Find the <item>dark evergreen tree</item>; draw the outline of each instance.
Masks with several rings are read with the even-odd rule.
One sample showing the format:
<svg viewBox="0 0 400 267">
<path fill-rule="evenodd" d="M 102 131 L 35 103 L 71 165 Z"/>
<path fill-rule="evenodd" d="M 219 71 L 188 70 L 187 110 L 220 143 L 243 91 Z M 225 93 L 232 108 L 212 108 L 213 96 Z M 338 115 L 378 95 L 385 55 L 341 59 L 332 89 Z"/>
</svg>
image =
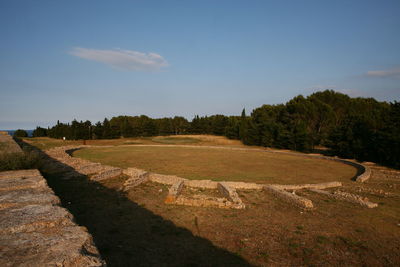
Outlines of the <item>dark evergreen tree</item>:
<svg viewBox="0 0 400 267">
<path fill-rule="evenodd" d="M 44 128 L 38 126 L 32 133 L 32 137 L 43 137 L 47 136 L 47 130 L 48 129 Z"/>
<path fill-rule="evenodd" d="M 105 139 L 111 139 L 113 137 L 112 132 L 111 126 L 109 121 L 106 117 L 103 122 L 102 128 L 103 128 L 102 134 L 102 138 Z"/>
<path fill-rule="evenodd" d="M 15 131 L 13 135 L 15 137 L 21 138 L 26 137 L 28 137 L 28 134 L 25 130 L 19 129 Z"/>
</svg>

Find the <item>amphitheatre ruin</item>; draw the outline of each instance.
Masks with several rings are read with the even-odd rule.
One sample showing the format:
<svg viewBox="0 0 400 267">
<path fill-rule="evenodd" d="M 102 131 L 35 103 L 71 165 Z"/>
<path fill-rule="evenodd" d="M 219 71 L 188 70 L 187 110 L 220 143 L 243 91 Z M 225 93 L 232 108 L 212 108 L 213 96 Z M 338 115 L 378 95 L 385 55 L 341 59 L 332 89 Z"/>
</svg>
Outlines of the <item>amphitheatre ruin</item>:
<svg viewBox="0 0 400 267">
<path fill-rule="evenodd" d="M 264 212 L 269 209 L 287 210 L 290 215 L 299 217 L 310 216 L 307 220 L 312 220 L 313 216 L 325 216 L 324 210 L 334 210 L 333 214 L 340 214 L 340 210 L 356 210 L 361 214 L 372 214 L 380 209 L 379 199 L 390 198 L 398 199 L 398 193 L 373 187 L 383 181 L 396 189 L 400 172 L 371 163 L 361 163 L 354 160 L 325 156 L 318 154 L 305 154 L 294 152 L 269 149 L 211 145 L 145 144 L 119 144 L 121 145 L 65 143 L 61 141 L 55 146 L 40 150 L 30 141 L 26 139 L 21 144 L 29 147 L 42 156 L 45 175 L 65 184 L 77 181 L 95 184 L 95 190 L 102 186 L 110 188 L 120 196 L 133 196 L 145 193 L 145 197 L 155 207 L 153 212 L 159 215 L 172 209 L 196 214 L 190 230 L 194 235 L 207 238 L 206 230 L 200 230 L 209 211 L 213 214 L 223 213 L 233 224 L 241 216 L 240 212 L 256 210 L 255 214 L 247 215 L 254 225 L 266 219 Z M 62 201 L 48 185 L 48 182 L 37 169 L 0 172 L 0 214 L 1 249 L 0 266 L 95 266 L 118 265 L 113 257 L 104 257 L 101 252 L 106 250 L 92 235 L 91 230 L 77 222 L 74 216 L 77 212 L 77 205 L 72 216 L 67 205 L 72 204 L 66 199 Z M 153 148 L 206 149 L 235 152 L 242 151 L 255 151 L 273 156 L 291 156 L 309 160 L 318 160 L 352 167 L 357 175 L 348 178 L 345 182 L 334 180 L 317 183 L 296 183 L 290 184 L 231 180 L 191 179 L 172 174 L 163 174 L 133 166 L 125 168 L 109 165 L 75 156 L 77 152 L 98 148 L 99 147 L 112 149 L 116 147 Z M 0 133 L 3 153 L 23 153 L 22 149 L 5 133 Z M 263 265 L 262 261 L 274 262 L 274 256 L 255 258 L 253 263 L 245 253 L 244 259 L 255 265 Z M 259 230 L 247 226 L 249 230 L 240 238 L 239 246 L 245 247 L 246 242 L 252 238 L 250 232 Z M 305 226 L 296 226 L 296 232 L 302 233 Z M 326 242 L 320 233 L 317 237 L 317 242 Z M 299 248 L 289 243 L 289 250 L 295 250 Z M 186 223 L 176 222 L 181 227 L 187 227 Z M 232 250 L 228 243 L 224 249 Z M 240 264 L 232 263 L 232 265 L 244 266 L 240 260 Z M 226 244 L 216 239 L 216 244 Z M 338 218 L 330 218 L 330 224 Z M 108 263 L 106 259 L 111 259 L 113 264 Z M 292 263 L 288 261 L 281 264 L 286 265 Z M 210 224 L 204 228 L 215 227 Z M 148 207 L 148 203 L 140 205 Z M 373 196 L 371 200 L 366 196 Z M 175 220 L 171 216 L 168 220 Z M 211 235 L 210 239 L 217 238 Z M 340 206 L 338 211 L 335 206 Z"/>
</svg>

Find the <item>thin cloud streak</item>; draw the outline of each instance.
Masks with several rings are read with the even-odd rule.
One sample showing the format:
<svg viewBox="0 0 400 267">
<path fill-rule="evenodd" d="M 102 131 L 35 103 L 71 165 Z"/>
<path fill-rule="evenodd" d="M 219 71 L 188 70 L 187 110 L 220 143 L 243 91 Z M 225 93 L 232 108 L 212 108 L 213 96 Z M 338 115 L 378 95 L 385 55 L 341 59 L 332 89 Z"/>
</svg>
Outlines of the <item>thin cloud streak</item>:
<svg viewBox="0 0 400 267">
<path fill-rule="evenodd" d="M 365 74 L 370 77 L 388 78 L 400 78 L 400 68 L 393 68 L 395 69 L 383 70 L 379 70 L 369 71 Z"/>
<path fill-rule="evenodd" d="M 126 70 L 131 71 L 153 71 L 160 70 L 161 68 L 169 66 L 168 62 L 160 55 L 156 53 L 144 53 L 136 51 L 130 50 L 120 50 L 122 49 L 106 50 L 90 49 L 86 48 L 76 47 L 69 52 L 69 54 L 85 59 L 99 62 L 104 63 L 118 69 Z"/>
</svg>

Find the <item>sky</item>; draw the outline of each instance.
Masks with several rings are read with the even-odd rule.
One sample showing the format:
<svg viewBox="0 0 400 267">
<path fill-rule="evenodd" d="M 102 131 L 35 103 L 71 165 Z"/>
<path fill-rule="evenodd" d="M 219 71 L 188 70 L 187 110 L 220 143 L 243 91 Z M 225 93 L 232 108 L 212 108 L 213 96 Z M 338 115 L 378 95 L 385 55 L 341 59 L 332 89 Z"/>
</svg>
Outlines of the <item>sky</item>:
<svg viewBox="0 0 400 267">
<path fill-rule="evenodd" d="M 400 101 L 400 1 L 352 1 L 298 0 L 264 1 L 99 1 L 39 1 L 1 0 L 0 5 L 0 129 L 32 129 L 38 126 L 53 126 L 57 121 L 88 120 L 94 122 L 120 115 L 147 115 L 153 118 L 183 116 L 190 120 L 196 115 L 202 116 L 216 114 L 239 115 L 244 107 L 248 113 L 260 105 L 284 103 L 299 94 L 306 96 L 321 90 L 330 89 L 356 97 L 373 97 L 380 101 Z"/>
</svg>

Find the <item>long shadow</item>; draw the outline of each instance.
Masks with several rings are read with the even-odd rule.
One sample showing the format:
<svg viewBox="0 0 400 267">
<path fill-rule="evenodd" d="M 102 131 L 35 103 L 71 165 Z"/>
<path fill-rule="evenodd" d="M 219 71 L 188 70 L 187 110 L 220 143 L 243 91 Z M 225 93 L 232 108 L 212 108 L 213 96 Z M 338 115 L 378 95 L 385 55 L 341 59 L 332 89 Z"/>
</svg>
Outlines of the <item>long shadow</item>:
<svg viewBox="0 0 400 267">
<path fill-rule="evenodd" d="M 77 223 L 86 227 L 93 237 L 95 243 L 108 266 L 252 266 L 239 256 L 213 245 L 209 240 L 195 236 L 185 228 L 177 227 L 173 222 L 166 220 L 127 198 L 123 193 L 105 187 L 99 183 L 91 181 L 85 177 L 77 174 L 77 178 L 63 179 L 75 171 L 71 168 L 50 158 L 42 152 L 38 151 L 45 162 L 42 173 L 47 180 L 49 185 L 61 200 L 63 206 L 73 214 Z M 56 164 L 63 171 L 50 171 L 47 167 Z M 37 150 L 25 142 L 23 146 L 29 146 L 33 149 Z"/>
</svg>

